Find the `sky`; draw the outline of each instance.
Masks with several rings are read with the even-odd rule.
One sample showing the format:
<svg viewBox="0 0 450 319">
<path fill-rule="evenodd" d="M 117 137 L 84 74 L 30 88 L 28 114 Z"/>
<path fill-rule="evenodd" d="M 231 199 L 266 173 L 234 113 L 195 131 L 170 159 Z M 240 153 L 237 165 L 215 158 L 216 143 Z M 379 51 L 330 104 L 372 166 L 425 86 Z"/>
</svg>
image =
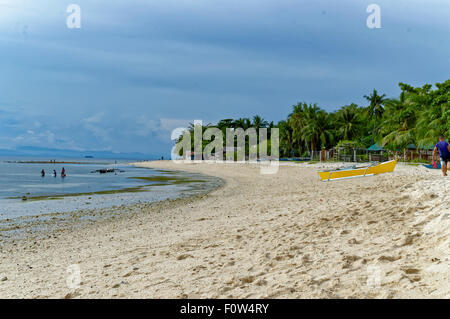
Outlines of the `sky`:
<svg viewBox="0 0 450 319">
<path fill-rule="evenodd" d="M 367 105 L 363 97 L 375 88 L 389 97 L 399 96 L 398 82 L 403 82 L 416 86 L 448 80 L 450 72 L 450 0 L 339 0 L 95 0 L 0 0 L 0 148 L 11 149 L 25 145 L 80 150 L 108 150 L 118 152 L 138 152 L 155 155 L 169 155 L 172 146 L 171 131 L 178 127 L 185 127 L 196 119 L 210 124 L 224 118 L 250 117 L 257 114 L 270 121 L 284 120 L 297 102 L 316 103 L 325 110 L 332 111 L 351 103 Z M 69 29 L 66 24 L 68 4 L 78 4 L 81 10 L 81 28 Z M 378 4 L 381 10 L 381 28 L 367 28 L 367 5 Z"/>
</svg>

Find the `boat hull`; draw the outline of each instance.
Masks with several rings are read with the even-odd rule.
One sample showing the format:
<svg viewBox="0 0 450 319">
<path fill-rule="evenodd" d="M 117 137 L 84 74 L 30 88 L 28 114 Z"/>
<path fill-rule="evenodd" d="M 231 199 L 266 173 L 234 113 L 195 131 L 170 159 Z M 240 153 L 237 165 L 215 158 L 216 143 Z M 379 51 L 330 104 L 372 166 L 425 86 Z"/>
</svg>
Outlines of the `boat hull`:
<svg viewBox="0 0 450 319">
<path fill-rule="evenodd" d="M 397 159 L 391 161 L 380 163 L 376 165 L 352 169 L 325 171 L 318 172 L 321 181 L 325 181 L 343 179 L 358 177 L 370 176 L 379 174 L 384 173 L 393 172 L 397 163 Z"/>
</svg>

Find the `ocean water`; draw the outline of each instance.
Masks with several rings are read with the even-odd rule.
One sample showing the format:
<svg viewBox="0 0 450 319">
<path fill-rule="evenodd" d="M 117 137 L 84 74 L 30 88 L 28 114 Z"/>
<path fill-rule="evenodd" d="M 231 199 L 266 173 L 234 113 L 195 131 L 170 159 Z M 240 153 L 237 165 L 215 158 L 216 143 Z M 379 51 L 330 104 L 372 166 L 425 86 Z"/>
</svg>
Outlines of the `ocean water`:
<svg viewBox="0 0 450 319">
<path fill-rule="evenodd" d="M 70 212 L 80 210 L 102 208 L 168 199 L 204 192 L 218 182 L 206 176 L 179 172 L 172 172 L 141 168 L 130 166 L 128 162 L 116 162 L 108 160 L 90 159 L 56 159 L 56 161 L 64 161 L 64 164 L 28 163 L 30 161 L 45 161 L 49 159 L 24 159 L 0 158 L 0 220 L 59 212 Z M 114 168 L 122 171 L 115 173 L 99 174 L 96 170 Z M 164 180 L 164 178 L 182 178 L 184 182 L 179 184 Z M 67 176 L 63 179 L 60 174 L 64 166 Z M 42 168 L 46 173 L 45 177 L 41 177 Z M 57 171 L 57 176 L 53 177 L 53 170 Z M 157 180 L 148 180 L 153 177 Z M 159 181 L 162 176 L 163 182 Z"/>
<path fill-rule="evenodd" d="M 32 161 L 29 159 L 7 159 L 0 162 L 0 199 L 4 199 L 24 196 L 31 197 L 63 195 L 78 193 L 88 193 L 119 189 L 139 186 L 143 183 L 130 177 L 150 176 L 159 175 L 157 172 L 144 169 L 127 166 L 124 162 L 116 164 L 110 161 L 94 160 L 66 159 L 58 161 L 71 162 L 81 162 L 85 164 L 43 164 L 39 163 L 33 164 L 24 161 Z M 123 170 L 125 172 L 103 174 L 93 173 L 96 169 L 115 168 Z M 66 171 L 66 177 L 62 179 L 60 175 L 63 166 Z M 41 170 L 44 169 L 46 173 L 45 177 L 41 177 Z M 53 177 L 53 170 L 57 170 L 57 176 Z"/>
</svg>

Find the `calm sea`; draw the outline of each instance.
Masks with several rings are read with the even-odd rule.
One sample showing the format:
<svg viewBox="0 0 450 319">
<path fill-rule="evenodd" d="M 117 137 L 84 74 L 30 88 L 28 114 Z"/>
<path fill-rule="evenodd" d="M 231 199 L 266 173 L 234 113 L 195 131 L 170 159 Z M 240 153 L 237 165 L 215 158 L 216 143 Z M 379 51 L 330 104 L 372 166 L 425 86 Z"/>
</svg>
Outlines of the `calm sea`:
<svg viewBox="0 0 450 319">
<path fill-rule="evenodd" d="M 149 202 L 188 195 L 192 193 L 204 191 L 211 180 L 198 175 L 179 172 L 173 173 L 165 171 L 132 167 L 126 161 L 118 162 L 109 160 L 87 159 L 55 159 L 67 163 L 29 163 L 29 161 L 45 161 L 49 159 L 9 158 L 0 158 L 0 220 L 4 219 L 58 212 L 67 212 L 84 209 L 102 208 L 144 202 Z M 148 177 L 161 177 L 172 177 L 176 176 L 200 182 L 161 185 L 165 182 L 148 180 Z M 95 170 L 117 168 L 117 173 L 100 174 Z M 123 190 L 119 193 L 107 194 L 94 194 L 98 192 L 111 191 Z M 60 174 L 63 166 L 67 176 L 63 179 Z M 41 177 L 41 169 L 45 169 L 46 177 Z M 57 171 L 57 176 L 53 177 L 53 170 Z M 133 177 L 147 177 L 147 179 L 137 179 Z"/>
<path fill-rule="evenodd" d="M 155 171 L 127 166 L 124 162 L 115 163 L 114 161 L 99 160 L 61 159 L 55 161 L 82 163 L 84 164 L 52 164 L 30 163 L 31 159 L 3 159 L 0 163 L 0 199 L 25 196 L 30 197 L 60 195 L 79 193 L 87 193 L 118 189 L 137 186 L 143 182 L 129 177 L 134 177 L 156 175 Z M 101 174 L 92 172 L 101 169 L 110 169 L 116 168 L 125 172 Z M 66 178 L 61 178 L 60 174 L 63 167 L 66 172 Z M 45 177 L 41 177 L 41 171 L 43 168 L 45 172 Z M 53 178 L 53 170 L 56 170 L 57 176 Z"/>
</svg>

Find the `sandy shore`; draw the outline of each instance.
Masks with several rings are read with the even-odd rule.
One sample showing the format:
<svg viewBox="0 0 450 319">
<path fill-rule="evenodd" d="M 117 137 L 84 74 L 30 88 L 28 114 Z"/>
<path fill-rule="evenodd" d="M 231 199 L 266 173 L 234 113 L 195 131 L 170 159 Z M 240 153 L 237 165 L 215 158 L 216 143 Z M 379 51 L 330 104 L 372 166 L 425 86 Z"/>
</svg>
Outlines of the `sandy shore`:
<svg viewBox="0 0 450 319">
<path fill-rule="evenodd" d="M 207 195 L 143 206 L 137 212 L 119 214 L 75 230 L 64 229 L 38 241 L 32 237 L 12 243 L 2 241 L 0 251 L 0 297 L 51 298 L 183 298 L 359 298 L 450 298 L 450 208 L 449 204 L 450 178 L 443 178 L 438 171 L 399 164 L 394 173 L 371 177 L 323 183 L 317 180 L 316 170 L 325 165 L 294 164 L 281 167 L 276 175 L 261 175 L 258 165 L 232 164 L 177 164 L 167 161 L 139 163 L 149 167 L 183 170 L 216 176 L 225 180 L 225 185 Z M 77 264 L 81 272 L 80 288 L 69 288 L 67 266 Z"/>
</svg>

